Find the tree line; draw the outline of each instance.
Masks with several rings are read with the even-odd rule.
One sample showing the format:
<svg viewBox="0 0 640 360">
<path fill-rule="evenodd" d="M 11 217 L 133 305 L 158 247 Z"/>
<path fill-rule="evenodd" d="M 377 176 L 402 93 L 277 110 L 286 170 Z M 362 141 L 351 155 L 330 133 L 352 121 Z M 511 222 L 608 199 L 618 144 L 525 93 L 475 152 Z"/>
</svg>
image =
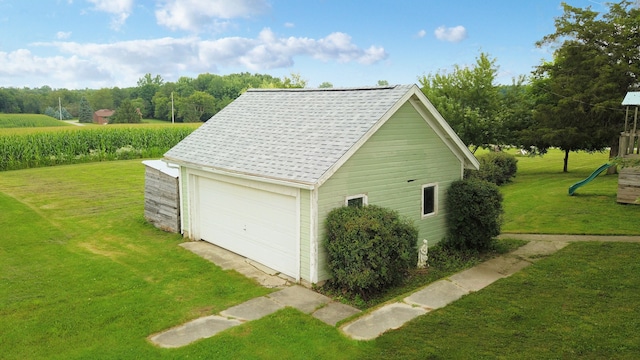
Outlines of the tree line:
<svg viewBox="0 0 640 360">
<path fill-rule="evenodd" d="M 304 87 L 307 83 L 297 74 L 293 74 L 289 77 L 280 78 L 265 74 L 240 73 L 221 76 L 212 74 L 200 74 L 196 78 L 181 77 L 175 82 L 165 82 L 160 75 L 153 75 L 148 73 L 139 79 L 136 87 L 126 88 L 109 88 L 76 90 L 62 89 L 53 89 L 47 85 L 37 88 L 0 88 L 0 113 L 18 113 L 45 114 L 58 118 L 60 114 L 59 110 L 61 105 L 63 119 L 74 117 L 85 119 L 88 113 L 92 115 L 93 111 L 101 109 L 117 109 L 124 105 L 123 110 L 130 114 L 133 110 L 138 117 L 185 122 L 205 121 L 249 88 L 279 88 Z"/>
<path fill-rule="evenodd" d="M 568 170 L 569 153 L 573 151 L 603 151 L 609 148 L 612 156 L 617 155 L 618 139 L 625 120 L 621 102 L 627 92 L 639 90 L 640 60 L 640 11 L 632 1 L 623 0 L 617 3 L 608 3 L 606 11 L 601 13 L 588 8 L 577 8 L 562 2 L 563 14 L 555 20 L 555 33 L 544 36 L 536 45 L 555 47 L 552 60 L 541 63 L 530 75 L 514 78 L 511 85 L 499 85 L 495 83 L 498 70 L 496 59 L 485 53 L 479 54 L 474 65 L 463 67 L 455 64 L 452 71 L 425 75 L 417 78 L 422 91 L 449 123 L 465 143 L 474 151 L 480 148 L 506 145 L 518 147 L 534 154 L 544 154 L 551 146 L 565 151 L 564 171 Z M 195 78 L 181 77 L 175 82 L 166 82 L 158 75 L 147 74 L 139 80 L 136 87 L 89 90 L 52 89 L 46 86 L 35 89 L 0 88 L 0 113 L 43 113 L 50 107 L 56 108 L 59 100 L 71 116 L 78 116 L 82 97 L 94 109 L 115 109 L 125 104 L 129 114 L 136 109 L 138 117 L 172 120 L 172 114 L 177 122 L 205 121 L 249 88 L 306 87 L 306 82 L 297 73 L 283 79 L 264 74 L 241 73 L 222 76 L 202 73 Z M 330 82 L 322 82 L 321 88 L 333 87 Z M 380 80 L 377 85 L 388 85 L 388 81 Z"/>
</svg>

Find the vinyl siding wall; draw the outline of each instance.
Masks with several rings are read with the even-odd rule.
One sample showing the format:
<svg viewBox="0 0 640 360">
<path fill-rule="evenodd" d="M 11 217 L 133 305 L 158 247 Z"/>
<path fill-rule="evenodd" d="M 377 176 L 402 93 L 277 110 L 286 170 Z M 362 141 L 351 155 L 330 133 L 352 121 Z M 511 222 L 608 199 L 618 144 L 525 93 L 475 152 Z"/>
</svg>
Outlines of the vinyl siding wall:
<svg viewBox="0 0 640 360">
<path fill-rule="evenodd" d="M 445 220 L 446 210 L 444 206 L 445 194 L 451 182 L 460 179 L 462 174 L 462 165 L 460 161 L 415 110 L 411 104 L 407 102 L 326 182 L 319 188 L 317 233 L 320 246 L 318 252 L 318 281 L 326 280 L 329 276 L 326 267 L 326 254 L 322 246 L 325 234 L 325 221 L 327 213 L 334 208 L 343 206 L 348 195 L 367 194 L 369 205 L 377 205 L 397 210 L 401 215 L 413 220 L 419 229 L 419 243 L 424 237 L 432 245 L 441 240 L 445 233 Z M 438 197 L 437 213 L 433 216 L 421 219 L 422 185 L 433 183 L 438 185 Z"/>
</svg>

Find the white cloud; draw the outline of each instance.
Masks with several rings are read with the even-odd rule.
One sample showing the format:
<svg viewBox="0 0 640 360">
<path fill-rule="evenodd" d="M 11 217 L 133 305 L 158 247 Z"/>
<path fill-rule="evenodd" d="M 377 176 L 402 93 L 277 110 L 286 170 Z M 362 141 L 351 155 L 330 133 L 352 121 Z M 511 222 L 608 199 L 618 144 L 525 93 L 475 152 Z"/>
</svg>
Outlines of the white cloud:
<svg viewBox="0 0 640 360">
<path fill-rule="evenodd" d="M 426 31 L 422 29 L 423 30 L 418 31 L 417 35 L 416 33 L 417 37 L 422 38 L 426 35 Z"/>
<path fill-rule="evenodd" d="M 108 13 L 112 15 L 111 27 L 116 30 L 120 29 L 120 28 L 126 21 L 132 11 L 133 4 L 133 0 L 86 0 L 95 5 L 94 6 L 95 10 L 104 12 Z"/>
<path fill-rule="evenodd" d="M 262 30 L 257 39 L 237 38 L 228 38 L 211 41 L 205 41 L 200 45 L 202 58 L 212 59 L 223 66 L 245 66 L 252 70 L 259 70 L 289 67 L 293 65 L 295 56 L 308 56 L 323 61 L 335 60 L 341 63 L 356 62 L 367 65 L 377 62 L 386 58 L 388 53 L 382 48 L 373 46 L 367 49 L 362 49 L 351 42 L 351 37 L 343 33 L 333 33 L 322 39 L 299 38 L 295 37 L 279 38 L 269 29 L 267 28 Z"/>
<path fill-rule="evenodd" d="M 60 84 L 64 84 L 65 87 L 76 88 L 87 86 L 86 83 L 79 84 L 78 79 L 101 79 L 103 84 L 108 84 L 107 80 L 113 81 L 110 74 L 96 67 L 88 61 L 76 56 L 65 57 L 61 56 L 47 57 L 40 57 L 33 55 L 29 50 L 21 49 L 8 53 L 0 51 L 0 79 L 5 79 L 16 78 L 22 86 L 39 86 L 52 84 L 52 82 Z M 32 84 L 24 83 L 25 79 L 30 80 Z M 37 79 L 47 79 L 43 83 Z"/>
<path fill-rule="evenodd" d="M 265 27 L 256 38 L 232 37 L 208 40 L 197 37 L 174 38 L 170 37 L 147 40 L 124 41 L 106 44 L 63 41 L 32 44 L 38 47 L 56 48 L 61 55 L 50 57 L 39 57 L 26 48 L 8 53 L 0 52 L 0 80 L 21 77 L 25 79 L 40 79 L 38 83 L 53 86 L 74 87 L 133 86 L 138 78 L 146 73 L 160 74 L 167 80 L 176 79 L 180 76 L 193 76 L 206 72 L 217 73 L 219 68 L 243 68 L 255 71 L 292 67 L 296 57 L 309 57 L 326 62 L 373 64 L 385 59 L 388 55 L 384 48 L 375 46 L 362 48 L 353 43 L 349 35 L 337 32 L 320 39 L 300 37 L 279 37 L 269 29 Z"/>
<path fill-rule="evenodd" d="M 287 28 L 294 28 L 295 26 L 295 24 L 291 22 L 288 22 L 284 23 L 284 26 Z"/>
<path fill-rule="evenodd" d="M 467 38 L 467 30 L 462 26 L 458 26 L 447 28 L 444 26 L 439 26 L 434 32 L 436 38 L 443 41 L 454 42 L 459 42 Z"/>
<path fill-rule="evenodd" d="M 59 39 L 67 39 L 71 36 L 72 32 L 66 32 L 60 31 L 56 33 L 56 38 Z"/>
<path fill-rule="evenodd" d="M 266 12 L 269 8 L 269 4 L 264 0 L 236 0 L 232 1 L 224 0 L 165 0 L 155 11 L 157 23 L 173 30 L 185 30 L 195 32 L 199 32 L 204 29 L 213 27 L 215 29 L 226 26 L 229 19 L 254 16 Z"/>
</svg>

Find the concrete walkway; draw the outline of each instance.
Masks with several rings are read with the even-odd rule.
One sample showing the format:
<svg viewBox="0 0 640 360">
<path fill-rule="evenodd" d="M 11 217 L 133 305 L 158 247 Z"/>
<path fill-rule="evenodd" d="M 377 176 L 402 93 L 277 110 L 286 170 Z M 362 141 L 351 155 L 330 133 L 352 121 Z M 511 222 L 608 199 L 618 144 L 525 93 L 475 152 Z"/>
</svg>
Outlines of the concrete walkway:
<svg viewBox="0 0 640 360">
<path fill-rule="evenodd" d="M 259 319 L 275 312 L 287 306 L 295 308 L 302 312 L 313 316 L 331 326 L 335 326 L 339 321 L 359 313 L 358 309 L 332 300 L 325 296 L 299 285 L 294 285 L 294 279 L 238 255 L 206 242 L 183 242 L 181 246 L 214 263 L 225 270 L 232 269 L 250 278 L 254 279 L 263 286 L 271 288 L 282 288 L 268 295 L 250 300 L 225 310 L 218 314 L 199 318 L 149 337 L 150 341 L 160 347 L 169 348 L 182 347 L 200 339 L 211 337 L 222 331 L 245 322 Z"/>
<path fill-rule="evenodd" d="M 480 290 L 500 279 L 508 276 L 530 265 L 545 255 L 549 255 L 568 245 L 568 242 L 558 241 L 532 241 L 513 252 L 490 260 L 444 279 L 435 282 L 409 295 L 401 301 L 384 305 L 370 313 L 342 326 L 341 330 L 349 337 L 359 340 L 370 340 L 376 338 L 386 331 L 398 328 L 416 317 L 445 306 L 472 292 Z"/>
<path fill-rule="evenodd" d="M 472 292 L 478 291 L 498 280 L 509 276 L 542 258 L 552 254 L 574 241 L 607 241 L 640 242 L 640 236 L 598 236 L 503 234 L 501 238 L 518 238 L 530 242 L 510 253 L 495 258 L 444 279 L 435 282 L 407 296 L 401 301 L 386 304 L 341 326 L 341 331 L 350 338 L 361 340 L 371 340 L 390 330 L 398 328 L 416 317 L 445 306 Z M 200 339 L 210 337 L 222 331 L 245 322 L 259 319 L 283 308 L 289 306 L 311 315 L 332 326 L 345 319 L 360 313 L 358 309 L 334 301 L 303 286 L 293 285 L 294 280 L 214 245 L 204 242 L 185 242 L 182 246 L 226 269 L 233 269 L 247 276 L 255 279 L 264 286 L 282 289 L 266 296 L 253 299 L 223 311 L 216 315 L 206 316 L 149 337 L 150 341 L 158 346 L 167 348 L 180 347 Z"/>
<path fill-rule="evenodd" d="M 256 320 L 273 313 L 287 306 L 295 308 L 302 312 L 313 316 L 331 326 L 335 326 L 338 321 L 361 312 L 357 309 L 334 301 L 329 298 L 299 285 L 294 285 L 262 297 L 258 297 L 225 310 L 218 314 L 199 318 L 179 326 L 149 337 L 150 341 L 160 347 L 167 348 L 172 348 L 185 346 L 197 340 L 214 336 L 218 333 L 231 327 L 236 326 L 248 321 Z"/>
</svg>

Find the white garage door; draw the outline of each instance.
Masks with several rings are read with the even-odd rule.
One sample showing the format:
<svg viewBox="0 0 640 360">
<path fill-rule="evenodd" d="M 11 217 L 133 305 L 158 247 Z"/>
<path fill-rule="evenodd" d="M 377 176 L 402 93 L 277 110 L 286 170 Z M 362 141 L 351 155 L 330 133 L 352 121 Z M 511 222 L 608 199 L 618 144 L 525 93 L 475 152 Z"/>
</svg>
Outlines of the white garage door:
<svg viewBox="0 0 640 360">
<path fill-rule="evenodd" d="M 290 276 L 297 277 L 298 268 L 297 252 L 298 254 L 296 197 L 205 178 L 197 177 L 198 195 L 196 214 L 202 239 L 246 257 Z"/>
</svg>

